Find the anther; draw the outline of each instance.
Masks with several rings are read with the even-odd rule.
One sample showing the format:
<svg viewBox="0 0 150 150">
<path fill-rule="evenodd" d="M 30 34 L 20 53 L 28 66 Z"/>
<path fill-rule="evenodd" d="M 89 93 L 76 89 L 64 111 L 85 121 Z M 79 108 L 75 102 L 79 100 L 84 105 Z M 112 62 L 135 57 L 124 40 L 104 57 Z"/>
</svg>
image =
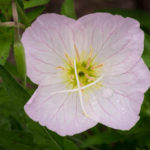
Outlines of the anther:
<svg viewBox="0 0 150 150">
<path fill-rule="evenodd" d="M 93 70 L 99 68 L 103 67 L 103 64 L 99 64 L 90 68 L 93 69 Z"/>
<path fill-rule="evenodd" d="M 92 58 L 93 52 L 93 48 L 91 46 L 90 50 L 87 62 L 86 69 L 88 69 L 90 65 Z"/>
<path fill-rule="evenodd" d="M 93 48 L 91 46 L 90 49 L 89 58 L 91 58 L 93 54 Z"/>
<path fill-rule="evenodd" d="M 87 78 L 92 81 L 96 80 L 95 79 L 95 78 L 90 76 L 87 74 L 85 74 L 86 78 Z"/>
<path fill-rule="evenodd" d="M 65 67 L 61 66 L 59 66 L 55 68 L 60 69 L 64 71 L 66 70 Z"/>
<path fill-rule="evenodd" d="M 67 59 L 68 63 L 73 67 L 73 65 L 72 61 L 70 57 L 66 52 L 65 54 L 64 54 Z"/>
<path fill-rule="evenodd" d="M 74 75 L 72 75 L 70 77 L 72 81 L 74 79 Z"/>
</svg>

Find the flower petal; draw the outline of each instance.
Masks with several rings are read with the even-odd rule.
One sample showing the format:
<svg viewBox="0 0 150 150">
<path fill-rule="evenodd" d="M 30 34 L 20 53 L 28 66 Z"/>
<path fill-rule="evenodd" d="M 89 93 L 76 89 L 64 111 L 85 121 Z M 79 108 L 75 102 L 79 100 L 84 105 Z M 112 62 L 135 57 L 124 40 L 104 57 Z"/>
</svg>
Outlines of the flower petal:
<svg viewBox="0 0 150 150">
<path fill-rule="evenodd" d="M 111 92 L 111 89 L 103 88 L 100 90 L 89 95 L 88 101 L 87 99 L 84 104 L 85 104 L 86 112 L 88 113 L 89 117 L 98 122 L 115 129 L 126 130 L 128 130 L 134 126 L 139 119 L 139 117 L 138 115 L 140 110 L 141 104 L 143 100 L 144 96 L 144 94 L 139 92 L 133 93 L 130 95 L 124 95 L 120 93 L 113 91 L 109 95 L 108 93 L 109 89 Z"/>
<path fill-rule="evenodd" d="M 25 111 L 33 120 L 38 121 L 41 125 L 45 126 L 51 130 L 52 130 L 63 136 L 76 134 L 84 131 L 96 125 L 98 123 L 96 122 L 91 120 L 83 115 L 82 109 L 80 105 L 79 97 L 77 92 L 73 93 L 65 93 L 53 94 L 51 93 L 57 90 L 60 90 L 64 87 L 62 86 L 58 84 L 58 85 L 39 87 L 31 98 L 29 102 L 25 105 Z"/>
<path fill-rule="evenodd" d="M 96 14 L 91 14 L 81 17 L 78 21 L 82 24 L 83 24 L 86 35 L 86 39 L 83 39 L 88 41 L 88 46 L 92 46 L 96 56 L 97 54 L 97 61 L 99 61 L 103 63 L 108 68 L 110 68 L 106 70 L 108 71 L 110 75 L 119 74 L 123 73 L 130 69 L 133 65 L 135 65 L 141 56 L 142 52 L 143 52 L 144 40 L 144 34 L 142 30 L 140 29 L 139 24 L 136 20 L 129 18 L 124 18 L 120 16 L 116 15 L 112 15 L 107 13 L 94 13 Z"/>
<path fill-rule="evenodd" d="M 127 130 L 131 128 L 135 125 L 139 118 L 139 115 L 138 117 L 140 111 L 141 105 L 144 99 L 144 93 L 148 88 L 150 85 L 150 72 L 144 63 L 142 59 L 140 59 L 140 60 L 136 65 L 136 66 L 129 71 L 121 75 L 113 76 L 106 76 L 101 80 L 102 87 L 98 90 L 94 88 L 93 89 L 93 93 L 91 92 L 88 97 L 86 101 L 84 103 L 86 110 L 90 117 L 94 119 L 94 120 L 116 129 Z M 85 93 L 85 95 L 87 94 L 89 93 Z M 84 99 L 86 99 L 86 95 Z"/>
<path fill-rule="evenodd" d="M 61 15 L 53 14 L 45 14 L 38 17 L 29 28 L 27 28 L 25 32 L 23 34 L 22 40 L 25 50 L 27 66 L 27 73 L 29 77 L 30 77 L 32 81 L 38 84 L 49 84 L 51 80 L 58 80 L 57 76 L 60 71 L 55 68 L 63 63 L 64 59 L 63 56 L 66 51 L 69 55 L 73 50 L 74 43 L 73 45 L 72 29 L 69 27 L 75 22 L 74 20 Z M 47 80 L 48 82 L 44 81 Z"/>
<path fill-rule="evenodd" d="M 130 94 L 131 93 L 138 91 L 143 93 L 146 92 L 146 91 L 150 85 L 150 72 L 149 70 L 144 63 L 142 59 L 140 59 L 138 63 L 131 69 L 124 73 L 119 75 L 109 76 L 109 75 L 104 77 L 102 83 L 104 85 L 107 87 L 109 87 L 122 93 Z"/>
</svg>

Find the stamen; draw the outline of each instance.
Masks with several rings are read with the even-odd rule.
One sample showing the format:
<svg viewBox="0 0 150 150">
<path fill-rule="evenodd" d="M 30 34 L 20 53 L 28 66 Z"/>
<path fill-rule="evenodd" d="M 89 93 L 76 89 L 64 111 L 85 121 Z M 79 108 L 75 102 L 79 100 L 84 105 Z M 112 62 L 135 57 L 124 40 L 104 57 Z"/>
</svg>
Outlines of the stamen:
<svg viewBox="0 0 150 150">
<path fill-rule="evenodd" d="M 87 117 L 88 117 L 87 113 L 84 107 L 83 100 L 82 90 L 80 84 L 80 82 L 78 76 L 76 64 L 76 62 L 74 59 L 74 66 L 76 79 L 77 83 L 79 96 L 82 110 L 83 110 L 83 114 Z"/>
<path fill-rule="evenodd" d="M 89 56 L 91 58 L 93 54 L 93 49 L 94 48 L 90 47 L 90 51 Z"/>
<path fill-rule="evenodd" d="M 70 77 L 72 82 L 74 80 L 74 76 L 72 75 Z"/>
<path fill-rule="evenodd" d="M 74 43 L 74 47 L 75 51 L 78 61 L 80 61 L 79 51 L 78 50 L 75 44 Z"/>
<path fill-rule="evenodd" d="M 103 64 L 99 64 L 97 65 L 92 67 L 91 69 L 93 69 L 93 70 L 98 68 L 103 67 Z"/>
<path fill-rule="evenodd" d="M 66 59 L 67 58 L 69 64 L 73 67 L 73 65 L 72 61 L 70 57 L 66 52 L 65 55 Z"/>
<path fill-rule="evenodd" d="M 93 52 L 93 48 L 91 46 L 90 50 L 87 62 L 86 69 L 88 69 L 90 65 L 92 58 Z"/>
<path fill-rule="evenodd" d="M 55 68 L 60 69 L 64 71 L 66 70 L 65 67 L 61 66 L 59 66 Z"/>
<path fill-rule="evenodd" d="M 93 81 L 95 80 L 95 78 L 90 76 L 87 74 L 84 75 L 90 80 Z"/>
</svg>

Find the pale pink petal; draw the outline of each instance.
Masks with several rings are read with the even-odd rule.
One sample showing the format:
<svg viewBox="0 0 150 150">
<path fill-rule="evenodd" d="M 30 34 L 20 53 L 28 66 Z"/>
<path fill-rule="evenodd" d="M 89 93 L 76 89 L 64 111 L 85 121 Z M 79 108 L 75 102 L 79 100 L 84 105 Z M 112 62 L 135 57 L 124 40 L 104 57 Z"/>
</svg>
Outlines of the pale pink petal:
<svg viewBox="0 0 150 150">
<path fill-rule="evenodd" d="M 140 29 L 139 24 L 136 20 L 129 18 L 124 18 L 120 16 L 116 15 L 112 15 L 107 13 L 97 13 L 93 14 L 90 14 L 82 17 L 77 21 L 80 22 L 84 27 L 84 31 L 85 37 L 82 42 L 81 45 L 86 39 L 87 43 L 87 44 L 86 48 L 92 46 L 94 50 L 95 55 L 97 56 L 96 58 L 98 62 L 104 63 L 105 67 L 108 67 L 107 71 L 110 75 L 119 74 L 123 73 L 130 69 L 133 65 L 135 65 L 141 56 L 142 52 L 143 52 L 144 40 L 144 34 L 142 30 Z"/>
<path fill-rule="evenodd" d="M 84 116 L 80 105 L 79 97 L 77 92 L 73 93 L 63 93 L 55 94 L 51 95 L 53 91 L 60 90 L 64 87 L 62 86 L 58 84 L 58 85 L 47 86 L 43 87 L 39 87 L 31 98 L 29 102 L 24 106 L 25 111 L 34 121 L 38 121 L 41 125 L 45 126 L 49 129 L 63 136 L 76 134 L 84 131 L 96 125 L 98 123 L 94 121 L 93 121 L 88 118 Z"/>
<path fill-rule="evenodd" d="M 150 85 L 150 72 L 149 70 L 144 63 L 142 59 L 140 59 L 139 62 L 138 61 L 134 67 L 122 74 L 118 75 L 111 76 L 107 75 L 103 78 L 102 84 L 113 89 L 114 90 L 116 90 L 120 92 L 128 94 L 138 91 L 143 93 L 146 92 L 146 91 Z"/>
<path fill-rule="evenodd" d="M 137 65 L 127 72 L 121 75 L 113 76 L 105 76 L 101 82 L 102 86 L 97 91 L 97 89 L 93 87 L 93 92 L 90 92 L 88 97 L 87 98 L 88 93 L 85 93 L 84 97 L 86 110 L 90 117 L 90 118 L 103 124 L 116 129 L 127 130 L 133 127 L 139 119 L 139 116 L 141 105 L 144 99 L 144 94 L 150 85 L 150 72 L 144 63 L 142 59 L 136 64 Z"/>
<path fill-rule="evenodd" d="M 38 17 L 29 28 L 27 28 L 23 34 L 22 38 L 22 42 L 24 46 L 25 50 L 27 66 L 27 74 L 33 82 L 37 83 L 38 84 L 49 84 L 49 82 L 45 82 L 45 77 L 48 81 L 51 80 L 58 80 L 57 74 L 61 71 L 55 68 L 61 65 L 64 63 L 64 53 L 66 52 L 71 55 L 74 46 L 73 42 L 72 29 L 69 27 L 75 22 L 74 20 L 61 15 L 53 14 L 45 14 Z"/>
<path fill-rule="evenodd" d="M 84 102 L 86 111 L 89 116 L 89 117 L 98 122 L 115 129 L 126 130 L 128 130 L 134 126 L 139 119 L 139 113 L 144 96 L 144 94 L 140 92 L 132 93 L 130 94 L 132 95 L 125 95 L 121 93 L 113 91 L 111 90 L 113 89 L 101 88 L 102 89 L 96 92 L 92 93 L 91 93 L 87 100 Z"/>
</svg>

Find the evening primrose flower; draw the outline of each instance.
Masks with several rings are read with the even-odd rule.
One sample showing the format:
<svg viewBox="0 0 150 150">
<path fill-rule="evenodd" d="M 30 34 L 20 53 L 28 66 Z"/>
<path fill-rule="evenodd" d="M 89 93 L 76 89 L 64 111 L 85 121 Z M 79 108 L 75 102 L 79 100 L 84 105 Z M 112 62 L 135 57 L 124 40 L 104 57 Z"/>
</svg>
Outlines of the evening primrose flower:
<svg viewBox="0 0 150 150">
<path fill-rule="evenodd" d="M 32 81 L 39 86 L 24 108 L 29 117 L 35 121 L 37 121 L 43 126 L 45 126 L 49 129 L 54 131 L 63 136 L 68 135 L 73 135 L 84 131 L 94 126 L 98 123 L 103 124 L 114 129 L 127 130 L 133 127 L 139 119 L 140 108 L 144 97 L 144 93 L 148 88 L 150 84 L 150 73 L 146 66 L 141 58 L 144 42 L 144 34 L 137 21 L 131 18 L 124 18 L 118 15 L 113 15 L 106 13 L 97 13 L 84 16 L 76 20 L 61 15 L 53 14 L 45 14 L 38 17 L 33 23 L 23 34 L 22 40 L 25 50 L 27 65 L 27 74 Z"/>
</svg>

